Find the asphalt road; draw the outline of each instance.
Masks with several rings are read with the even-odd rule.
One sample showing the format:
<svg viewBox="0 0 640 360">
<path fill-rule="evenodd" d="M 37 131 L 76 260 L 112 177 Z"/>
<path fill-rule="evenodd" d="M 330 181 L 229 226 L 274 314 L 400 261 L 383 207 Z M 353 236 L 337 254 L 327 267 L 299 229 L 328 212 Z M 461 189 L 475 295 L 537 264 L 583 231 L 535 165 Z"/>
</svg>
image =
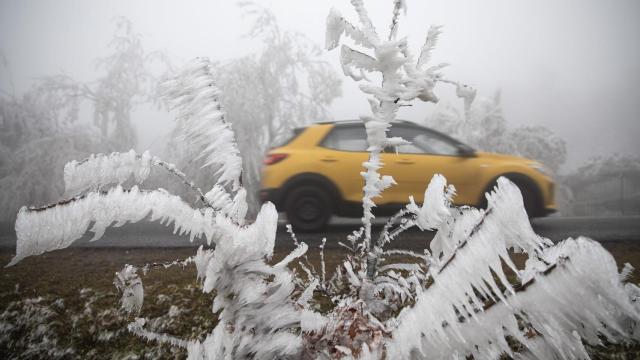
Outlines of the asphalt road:
<svg viewBox="0 0 640 360">
<path fill-rule="evenodd" d="M 540 235 L 555 241 L 560 241 L 569 237 L 586 236 L 602 242 L 611 241 L 640 241 L 640 216 L 627 216 L 623 217 L 551 217 L 532 220 L 532 224 L 535 231 Z M 90 247 L 128 247 L 132 248 L 149 247 L 182 247 L 197 246 L 205 241 L 196 239 L 194 243 L 190 243 L 188 237 L 172 235 L 172 227 L 168 228 L 157 223 L 143 222 L 135 224 L 129 224 L 119 228 L 109 228 L 104 237 L 96 242 L 89 242 L 90 236 L 86 236 L 76 242 L 71 246 Z M 359 228 L 359 220 L 339 218 L 333 221 L 325 233 L 297 234 L 299 240 L 305 242 L 313 247 L 319 245 L 323 237 L 327 237 L 327 247 L 338 247 L 338 241 L 346 242 L 347 235 Z M 406 232 L 394 242 L 393 247 L 401 248 L 420 249 L 425 248 L 433 237 L 434 232 L 424 232 L 414 229 Z M 0 248 L 15 248 L 15 234 L 12 223 L 0 223 Z M 276 242 L 276 246 L 280 248 L 287 248 L 292 247 L 292 242 L 285 228 L 285 222 L 281 221 Z M 378 221 L 373 233 L 381 227 L 382 221 Z"/>
</svg>

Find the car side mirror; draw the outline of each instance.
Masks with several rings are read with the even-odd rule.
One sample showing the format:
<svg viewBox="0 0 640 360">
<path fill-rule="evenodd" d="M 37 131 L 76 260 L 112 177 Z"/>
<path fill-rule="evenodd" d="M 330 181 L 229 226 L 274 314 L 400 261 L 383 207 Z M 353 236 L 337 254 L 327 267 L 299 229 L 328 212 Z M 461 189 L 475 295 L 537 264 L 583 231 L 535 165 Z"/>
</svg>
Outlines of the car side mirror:
<svg viewBox="0 0 640 360">
<path fill-rule="evenodd" d="M 462 157 L 475 157 L 476 155 L 476 153 L 474 149 L 466 145 L 461 144 L 461 145 L 458 146 L 458 155 Z"/>
</svg>

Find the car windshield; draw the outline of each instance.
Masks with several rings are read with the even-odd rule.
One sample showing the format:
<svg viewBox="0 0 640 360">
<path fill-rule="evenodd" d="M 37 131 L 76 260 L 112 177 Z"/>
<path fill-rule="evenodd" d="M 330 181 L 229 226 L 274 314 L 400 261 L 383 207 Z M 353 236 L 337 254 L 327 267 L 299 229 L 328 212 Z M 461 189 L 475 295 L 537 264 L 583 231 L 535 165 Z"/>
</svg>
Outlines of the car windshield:
<svg viewBox="0 0 640 360">
<path fill-rule="evenodd" d="M 425 129 L 407 127 L 397 126 L 389 131 L 389 137 L 400 137 L 412 143 L 398 146 L 395 150 L 399 153 L 447 155 L 449 156 L 458 155 L 459 151 L 459 146 L 454 142 L 434 132 L 429 131 Z"/>
</svg>

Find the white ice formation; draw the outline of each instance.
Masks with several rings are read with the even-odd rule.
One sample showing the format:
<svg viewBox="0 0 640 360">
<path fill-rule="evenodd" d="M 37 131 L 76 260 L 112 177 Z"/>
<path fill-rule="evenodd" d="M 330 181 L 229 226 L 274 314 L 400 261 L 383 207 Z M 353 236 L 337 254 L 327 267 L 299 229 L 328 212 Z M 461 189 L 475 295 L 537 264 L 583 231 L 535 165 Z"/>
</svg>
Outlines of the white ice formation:
<svg viewBox="0 0 640 360">
<path fill-rule="evenodd" d="M 209 60 L 200 58 L 193 61 L 182 69 L 175 77 L 162 84 L 164 97 L 171 107 L 178 109 L 177 120 L 177 128 L 183 141 L 190 143 L 195 147 L 203 149 L 200 155 L 205 161 L 204 166 L 218 166 L 218 183 L 222 185 L 231 184 L 235 190 L 240 187 L 240 176 L 242 168 L 242 162 L 234 135 L 230 125 L 224 118 L 224 113 L 221 107 L 220 91 L 215 85 Z"/>
</svg>

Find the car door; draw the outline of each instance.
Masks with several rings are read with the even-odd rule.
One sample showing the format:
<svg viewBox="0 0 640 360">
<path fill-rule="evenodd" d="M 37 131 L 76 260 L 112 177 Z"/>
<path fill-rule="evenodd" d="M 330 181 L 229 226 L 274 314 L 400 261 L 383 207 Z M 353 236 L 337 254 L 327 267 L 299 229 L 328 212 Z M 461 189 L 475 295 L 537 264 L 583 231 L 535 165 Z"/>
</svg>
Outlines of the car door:
<svg viewBox="0 0 640 360">
<path fill-rule="evenodd" d="M 432 177 L 438 173 L 444 175 L 449 183 L 455 186 L 457 194 L 454 199 L 454 204 L 473 204 L 476 200 L 467 190 L 478 177 L 478 169 L 471 157 L 460 155 L 459 143 L 441 134 L 422 127 L 405 124 L 396 124 L 391 129 L 387 137 L 401 137 L 411 143 L 399 146 L 394 149 L 389 149 L 382 157 L 385 164 L 383 172 L 393 176 L 398 184 L 384 192 L 384 203 L 407 203 L 409 196 L 413 196 L 417 202 L 422 203 L 425 190 Z"/>
<path fill-rule="evenodd" d="M 343 124 L 334 126 L 319 145 L 322 149 L 318 153 L 318 167 L 317 171 L 329 179 L 337 186 L 341 193 L 344 200 L 352 202 L 360 202 L 362 198 L 362 192 L 364 181 L 360 174 L 363 170 L 362 163 L 368 159 L 366 133 L 363 124 Z"/>
</svg>

